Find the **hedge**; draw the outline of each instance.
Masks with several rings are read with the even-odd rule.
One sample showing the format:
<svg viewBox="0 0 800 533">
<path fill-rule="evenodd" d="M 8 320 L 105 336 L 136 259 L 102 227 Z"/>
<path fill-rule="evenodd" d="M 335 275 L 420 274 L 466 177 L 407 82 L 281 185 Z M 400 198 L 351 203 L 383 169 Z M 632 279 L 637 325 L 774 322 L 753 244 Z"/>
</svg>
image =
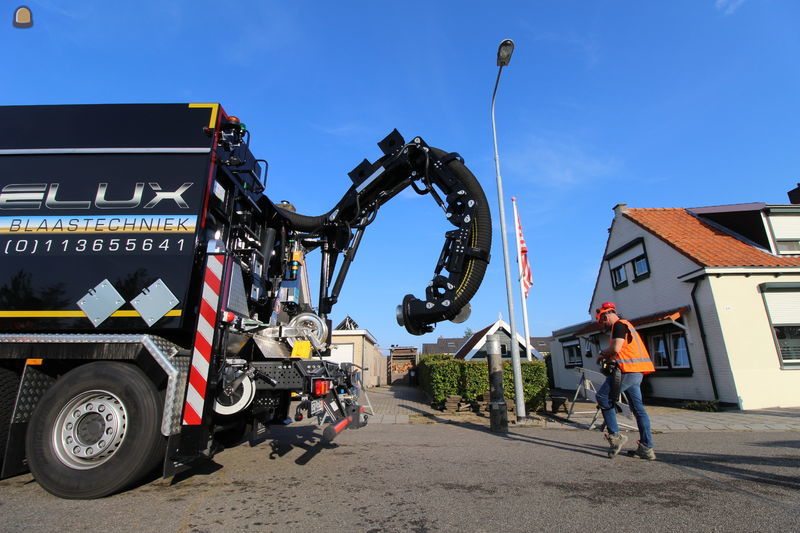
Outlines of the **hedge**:
<svg viewBox="0 0 800 533">
<path fill-rule="evenodd" d="M 434 403 L 441 403 L 450 395 L 459 395 L 467 401 L 481 401 L 484 393 L 489 391 L 489 382 L 488 363 L 484 361 L 466 361 L 455 359 L 449 356 L 436 354 L 421 357 L 418 367 L 420 385 L 431 397 Z M 534 411 L 544 404 L 548 389 L 546 366 L 543 361 L 520 361 L 523 381 L 523 393 L 526 405 Z M 515 402 L 516 398 L 514 386 L 512 361 L 503 361 L 504 389 L 505 398 Z"/>
</svg>

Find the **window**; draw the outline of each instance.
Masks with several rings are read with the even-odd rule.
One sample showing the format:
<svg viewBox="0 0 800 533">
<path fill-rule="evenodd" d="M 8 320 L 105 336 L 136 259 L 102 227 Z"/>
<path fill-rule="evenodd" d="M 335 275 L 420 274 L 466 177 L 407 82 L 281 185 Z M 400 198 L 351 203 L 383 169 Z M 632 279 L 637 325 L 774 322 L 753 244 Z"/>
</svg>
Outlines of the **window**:
<svg viewBox="0 0 800 533">
<path fill-rule="evenodd" d="M 670 335 L 671 339 L 671 364 L 672 368 L 689 368 L 688 350 L 685 335 L 683 332 L 677 332 Z"/>
<path fill-rule="evenodd" d="M 653 335 L 650 339 L 650 355 L 656 368 L 669 368 L 667 347 L 665 335 L 661 334 L 662 335 Z"/>
<path fill-rule="evenodd" d="M 625 265 L 623 264 L 611 270 L 612 281 L 614 289 L 618 289 L 627 286 L 627 279 L 625 269 Z"/>
<path fill-rule="evenodd" d="M 565 364 L 567 368 L 578 366 L 582 366 L 582 362 L 580 350 L 580 345 L 579 341 L 571 341 L 566 344 L 562 344 L 562 349 L 564 354 Z"/>
<path fill-rule="evenodd" d="M 800 284 L 776 282 L 774 283 L 764 283 L 759 286 L 763 296 L 767 313 L 772 329 L 774 340 L 782 368 L 800 368 Z"/>
<path fill-rule="evenodd" d="M 508 349 L 506 345 L 505 344 L 501 344 L 500 346 L 501 352 L 501 356 L 503 356 L 507 355 L 508 351 Z"/>
<path fill-rule="evenodd" d="M 800 326 L 773 326 L 775 334 L 783 362 L 793 363 L 795 362 L 800 363 Z"/>
<path fill-rule="evenodd" d="M 649 275 L 650 272 L 647 258 L 644 254 L 632 260 L 634 276 L 634 281 L 641 279 Z"/>
<path fill-rule="evenodd" d="M 656 375 L 691 375 L 692 371 L 687 340 L 684 331 L 674 326 L 663 326 L 639 331 L 646 345 L 654 365 L 658 371 Z"/>
<path fill-rule="evenodd" d="M 800 241 L 796 240 L 778 240 L 776 244 L 778 253 L 783 254 L 800 254 Z"/>
<path fill-rule="evenodd" d="M 633 276 L 633 282 L 637 282 L 645 279 L 650 276 L 650 267 L 643 237 L 638 237 L 630 241 L 606 254 L 603 258 L 608 264 L 612 280 L 612 285 L 615 290 L 628 286 L 628 273 L 632 272 Z M 630 265 L 629 269 L 626 272 L 626 265 Z"/>
</svg>

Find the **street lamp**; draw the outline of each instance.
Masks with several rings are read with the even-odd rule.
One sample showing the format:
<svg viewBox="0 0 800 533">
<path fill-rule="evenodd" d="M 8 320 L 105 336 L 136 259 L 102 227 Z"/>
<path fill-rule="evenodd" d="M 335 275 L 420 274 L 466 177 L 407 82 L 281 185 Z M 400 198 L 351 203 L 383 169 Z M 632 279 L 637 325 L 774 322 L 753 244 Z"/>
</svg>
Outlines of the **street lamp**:
<svg viewBox="0 0 800 533">
<path fill-rule="evenodd" d="M 508 38 L 500 43 L 497 54 L 497 64 L 499 68 L 492 99 L 491 110 L 492 127 L 494 144 L 495 160 L 498 195 L 498 206 L 500 211 L 501 233 L 503 250 L 507 297 L 511 340 L 511 353 L 515 395 L 516 399 L 515 405 L 518 422 L 523 422 L 526 418 L 522 381 L 519 347 L 517 340 L 512 287 L 512 282 L 509 258 L 502 180 L 500 170 L 495 119 L 495 101 L 501 73 L 504 66 L 508 65 L 514 49 L 514 42 Z"/>
<path fill-rule="evenodd" d="M 514 42 L 510 39 L 506 39 L 500 43 L 498 50 L 497 57 L 497 66 L 501 67 L 508 66 L 512 54 L 514 49 Z M 496 92 L 496 86 L 495 89 Z"/>
</svg>

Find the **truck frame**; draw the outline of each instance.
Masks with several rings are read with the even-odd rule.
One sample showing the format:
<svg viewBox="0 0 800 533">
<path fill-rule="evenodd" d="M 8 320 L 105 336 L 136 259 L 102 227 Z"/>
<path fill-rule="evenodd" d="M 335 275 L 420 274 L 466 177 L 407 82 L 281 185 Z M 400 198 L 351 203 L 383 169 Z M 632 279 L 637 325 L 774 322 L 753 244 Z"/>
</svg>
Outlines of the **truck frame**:
<svg viewBox="0 0 800 533">
<path fill-rule="evenodd" d="M 331 313 L 367 226 L 374 220 L 380 206 L 407 187 L 434 199 L 452 225 L 423 298 L 406 295 L 397 312 L 398 323 L 414 334 L 426 334 L 440 320 L 464 321 L 489 261 L 492 222 L 484 192 L 459 155 L 430 147 L 419 136 L 408 142 L 395 130 L 377 144 L 384 155 L 372 163 L 365 159 L 350 174 L 352 185 L 330 211 L 320 216 L 301 216 L 286 202 L 275 204 L 265 195 L 267 162 L 252 155 L 248 127 L 217 104 L 133 104 L 0 107 L 0 214 L 0 479 L 30 471 L 43 488 L 63 498 L 97 498 L 125 489 L 159 466 L 165 478 L 189 467 L 197 458 L 210 457 L 223 445 L 248 437 L 252 444 L 264 438 L 269 425 L 315 416 L 329 420 L 322 437 L 330 441 L 345 428 L 361 428 L 368 420 L 358 401 L 359 367 L 330 362 Z M 306 253 L 321 251 L 317 303 L 312 302 Z"/>
</svg>

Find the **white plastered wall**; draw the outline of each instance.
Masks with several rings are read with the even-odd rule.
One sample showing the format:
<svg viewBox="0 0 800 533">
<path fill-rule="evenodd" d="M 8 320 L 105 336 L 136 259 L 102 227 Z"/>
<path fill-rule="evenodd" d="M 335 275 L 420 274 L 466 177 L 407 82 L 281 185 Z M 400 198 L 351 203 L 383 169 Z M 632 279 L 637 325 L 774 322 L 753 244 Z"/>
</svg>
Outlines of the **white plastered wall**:
<svg viewBox="0 0 800 533">
<path fill-rule="evenodd" d="M 566 367 L 564 354 L 562 348 L 563 344 L 557 339 L 572 336 L 571 334 L 566 333 L 557 337 L 550 343 L 551 353 L 550 357 L 553 370 L 554 383 L 550 386 L 557 388 L 572 390 L 576 389 L 579 383 L 579 374 L 580 366 L 577 371 L 571 367 Z M 583 365 L 589 367 L 588 363 L 593 360 L 583 357 Z M 592 370 L 596 367 L 591 366 Z"/>
<path fill-rule="evenodd" d="M 714 298 L 719 319 L 720 334 L 724 341 L 738 395 L 737 399 L 742 409 L 755 409 L 773 407 L 800 407 L 800 369 L 782 369 L 779 356 L 772 334 L 772 330 L 761 293 L 758 287 L 760 283 L 783 282 L 800 282 L 800 275 L 782 275 L 778 277 L 771 275 L 723 275 L 718 277 L 712 276 L 708 279 Z"/>
<path fill-rule="evenodd" d="M 368 369 L 362 373 L 365 387 L 373 387 L 387 384 L 387 359 L 373 342 L 371 336 L 364 330 L 351 330 L 345 331 L 338 330 L 333 333 L 332 344 L 338 347 L 332 349 L 332 360 L 339 362 L 351 362 Z"/>
<path fill-rule="evenodd" d="M 608 261 L 602 260 L 597 287 L 590 306 L 593 310 L 605 301 L 613 301 L 624 317 L 635 318 L 682 307 L 691 307 L 682 320 L 687 327 L 687 340 L 692 368 L 692 376 L 652 377 L 648 379 L 654 396 L 666 398 L 700 400 L 714 400 L 714 394 L 697 319 L 698 314 L 693 308 L 691 293 L 694 284 L 678 280 L 679 276 L 698 270 L 700 266 L 668 244 L 625 217 L 619 215 L 615 218 L 606 252 L 613 251 L 642 236 L 650 268 L 650 276 L 637 282 L 633 282 L 633 271 L 628 263 L 628 286 L 616 290 L 612 287 Z M 724 350 L 709 350 L 714 356 L 712 364 L 721 400 L 727 402 L 737 402 L 737 397 L 730 372 L 726 370 L 727 364 Z M 713 303 L 706 309 L 702 283 L 696 294 L 706 329 L 716 321 Z M 584 358 L 584 367 L 594 370 L 598 370 L 593 359 Z M 618 264 L 618 258 L 612 258 L 612 267 Z"/>
</svg>

